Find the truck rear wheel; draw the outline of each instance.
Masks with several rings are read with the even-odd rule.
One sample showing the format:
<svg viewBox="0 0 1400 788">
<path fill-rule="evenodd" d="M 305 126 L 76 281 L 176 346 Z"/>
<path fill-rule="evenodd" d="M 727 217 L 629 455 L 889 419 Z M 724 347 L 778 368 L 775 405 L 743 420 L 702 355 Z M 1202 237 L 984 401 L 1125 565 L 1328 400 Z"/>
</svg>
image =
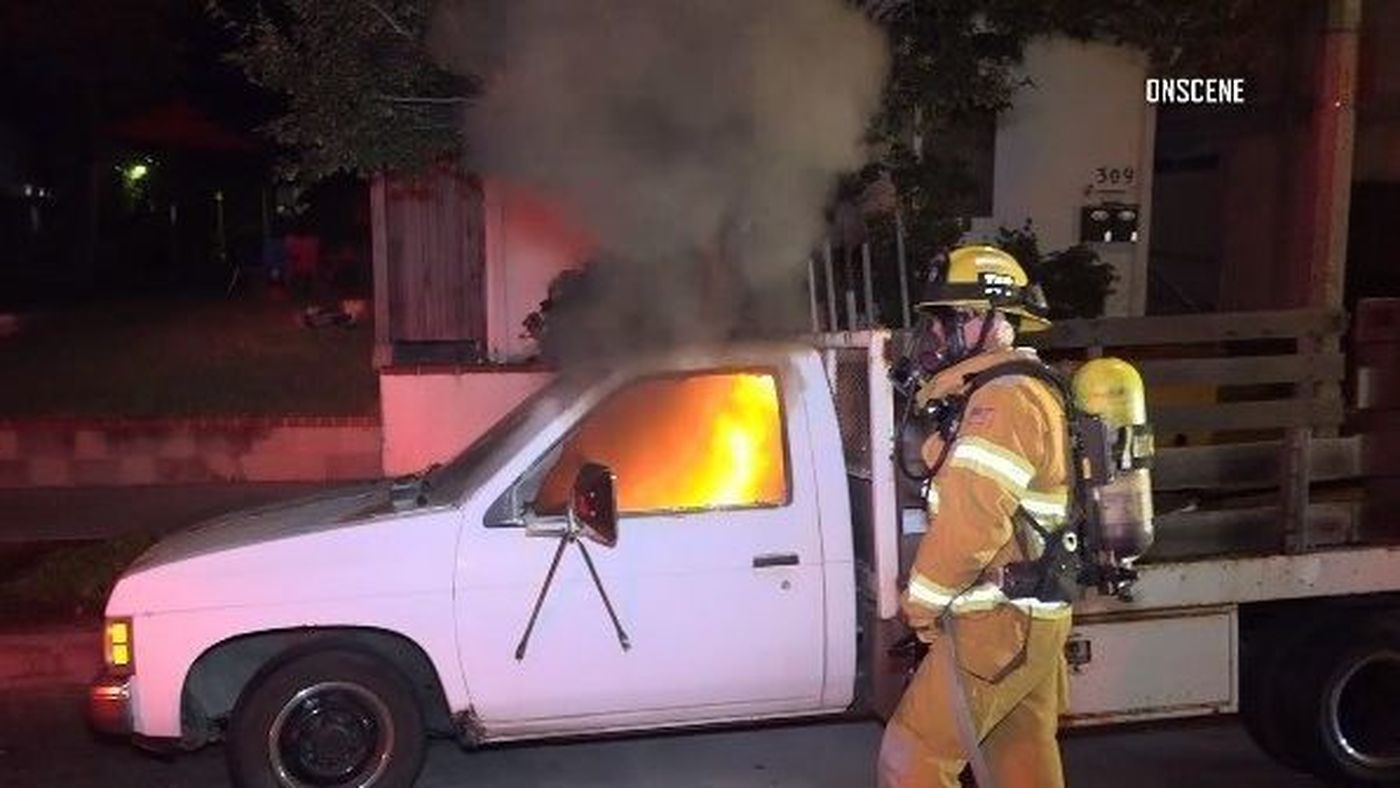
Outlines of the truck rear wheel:
<svg viewBox="0 0 1400 788">
<path fill-rule="evenodd" d="M 253 679 L 236 704 L 228 730 L 227 760 L 233 783 L 244 788 L 405 788 L 412 784 L 423 764 L 426 741 L 423 719 L 409 684 L 394 667 L 373 656 L 349 650 L 316 651 L 279 663 Z"/>
<path fill-rule="evenodd" d="M 1290 729 L 1292 720 L 1286 709 L 1296 672 L 1296 655 L 1307 632 L 1296 626 L 1282 627 L 1275 622 L 1268 622 L 1241 636 L 1240 713 L 1244 726 L 1256 744 L 1275 761 L 1299 771 L 1309 771 L 1309 764 L 1298 748 L 1294 735 Z"/>
<path fill-rule="evenodd" d="M 1351 782 L 1400 783 L 1400 714 L 1395 713 L 1400 700 L 1400 614 L 1392 613 L 1364 621 L 1355 635 L 1319 656 L 1306 675 L 1304 710 L 1311 719 L 1314 734 L 1309 753 L 1319 776 Z"/>
</svg>

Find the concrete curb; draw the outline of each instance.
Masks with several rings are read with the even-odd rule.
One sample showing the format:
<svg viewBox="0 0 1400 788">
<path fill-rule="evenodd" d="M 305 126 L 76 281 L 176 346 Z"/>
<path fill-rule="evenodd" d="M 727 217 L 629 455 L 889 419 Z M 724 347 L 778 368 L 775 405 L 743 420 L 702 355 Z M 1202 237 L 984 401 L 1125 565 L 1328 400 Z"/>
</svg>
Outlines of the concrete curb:
<svg viewBox="0 0 1400 788">
<path fill-rule="evenodd" d="M 84 685 L 91 681 L 100 671 L 102 666 L 102 636 L 99 628 L 63 627 L 51 627 L 22 632 L 0 633 L 0 691 Z"/>
</svg>

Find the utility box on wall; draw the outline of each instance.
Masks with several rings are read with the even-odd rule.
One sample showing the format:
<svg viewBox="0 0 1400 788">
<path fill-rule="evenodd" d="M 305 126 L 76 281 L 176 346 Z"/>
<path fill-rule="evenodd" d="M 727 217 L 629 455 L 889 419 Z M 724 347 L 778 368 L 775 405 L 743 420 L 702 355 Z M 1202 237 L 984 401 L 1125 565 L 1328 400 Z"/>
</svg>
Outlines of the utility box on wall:
<svg viewBox="0 0 1400 788">
<path fill-rule="evenodd" d="M 1080 222 L 1080 243 L 1137 243 L 1139 239 L 1139 206 L 1120 203 L 1104 203 L 1081 207 Z"/>
</svg>

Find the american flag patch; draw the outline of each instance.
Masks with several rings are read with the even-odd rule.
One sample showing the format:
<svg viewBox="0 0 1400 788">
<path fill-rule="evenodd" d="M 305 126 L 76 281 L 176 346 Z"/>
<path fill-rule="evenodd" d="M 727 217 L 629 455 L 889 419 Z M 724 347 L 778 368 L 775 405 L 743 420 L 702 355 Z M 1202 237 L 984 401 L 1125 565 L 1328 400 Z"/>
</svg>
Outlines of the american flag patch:
<svg viewBox="0 0 1400 788">
<path fill-rule="evenodd" d="M 991 424 L 995 411 L 991 408 L 983 406 L 978 406 L 970 409 L 965 418 L 965 422 L 968 426 L 979 427 L 986 427 Z"/>
</svg>

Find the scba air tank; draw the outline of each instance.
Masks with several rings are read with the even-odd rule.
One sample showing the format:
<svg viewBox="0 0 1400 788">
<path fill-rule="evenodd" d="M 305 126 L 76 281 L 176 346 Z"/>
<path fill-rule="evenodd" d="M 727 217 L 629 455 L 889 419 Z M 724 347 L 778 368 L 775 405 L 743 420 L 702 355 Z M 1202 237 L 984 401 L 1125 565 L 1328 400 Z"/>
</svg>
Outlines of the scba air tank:
<svg viewBox="0 0 1400 788">
<path fill-rule="evenodd" d="M 1149 468 L 1153 453 L 1152 433 L 1147 418 L 1144 386 L 1140 375 L 1131 364 L 1115 357 L 1089 360 L 1074 375 L 1072 386 L 1077 405 L 1081 410 L 1098 416 L 1106 425 L 1112 439 L 1110 479 L 1093 489 L 1099 532 L 1098 550 L 1110 552 L 1115 562 L 1129 565 L 1146 552 L 1153 542 L 1153 514 Z"/>
</svg>

